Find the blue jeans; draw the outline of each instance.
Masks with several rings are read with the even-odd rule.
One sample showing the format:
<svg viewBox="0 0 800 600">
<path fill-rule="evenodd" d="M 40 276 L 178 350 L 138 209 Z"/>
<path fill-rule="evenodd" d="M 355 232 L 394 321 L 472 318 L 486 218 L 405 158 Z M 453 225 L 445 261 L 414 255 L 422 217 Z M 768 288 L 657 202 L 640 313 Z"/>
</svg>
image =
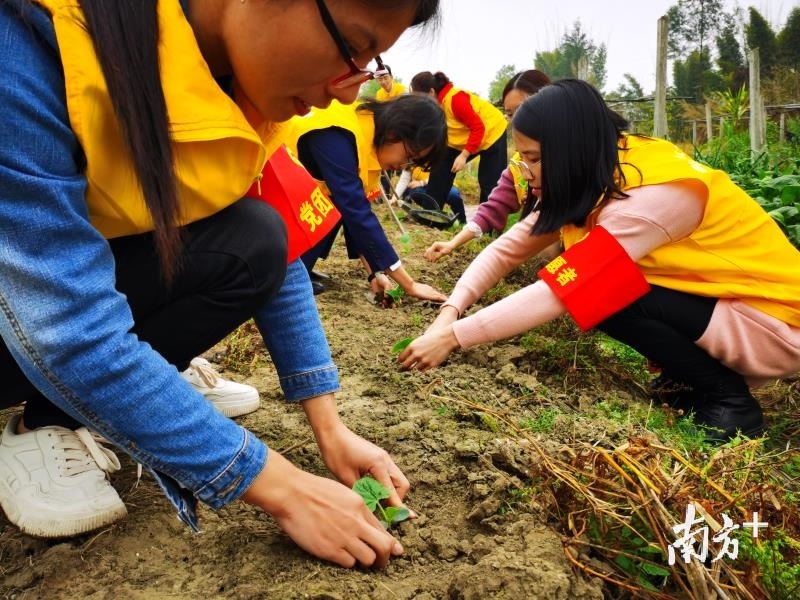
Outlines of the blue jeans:
<svg viewBox="0 0 800 600">
<path fill-rule="evenodd" d="M 254 318 L 277 370 L 283 392 L 287 401 L 300 401 L 320 395 L 337 391 L 339 387 L 338 371 L 333 361 L 314 299 L 308 272 L 299 258 L 288 265 L 284 283 L 277 295 L 255 314 Z"/>
<path fill-rule="evenodd" d="M 447 195 L 443 205 L 439 204 L 436 200 L 437 207 L 429 207 L 435 210 L 442 210 L 446 205 L 450 207 L 458 222 L 465 225 L 467 221 L 466 216 L 464 202 L 458 187 L 452 185 Z M 422 186 L 415 188 L 405 190 L 404 197 L 414 198 L 415 193 L 427 194 L 432 198 L 428 193 L 427 186 Z M 428 208 L 418 200 L 417 203 L 425 208 Z"/>
<path fill-rule="evenodd" d="M 262 470 L 267 460 L 267 447 L 251 433 L 218 412 L 179 376 L 178 369 L 135 333 L 145 322 L 135 318 L 128 300 L 117 288 L 117 262 L 109 244 L 90 222 L 84 195 L 86 186 L 81 148 L 71 129 L 66 106 L 64 82 L 52 24 L 46 12 L 21 0 L 0 3 L 0 56 L 14 56 L 14 60 L 0 61 L 0 223 L 0 335 L 8 354 L 0 362 L 11 372 L 17 365 L 25 377 L 19 379 L 18 399 L 30 392 L 30 383 L 61 411 L 98 432 L 150 470 L 188 523 L 195 523 L 194 506 L 196 498 L 216 509 L 239 497 Z M 258 314 L 262 329 L 268 333 L 268 344 L 277 356 L 287 351 L 289 358 L 276 360 L 294 400 L 319 390 L 335 391 L 335 369 L 323 356 L 304 364 L 309 355 L 299 350 L 327 348 L 321 329 L 315 329 L 315 307 L 307 277 L 297 284 L 298 271 L 293 266 L 273 305 L 251 305 L 246 315 Z M 258 220 L 246 218 L 239 233 L 242 240 L 258 235 L 278 238 L 274 213 L 264 210 Z M 257 272 L 269 277 L 269 264 L 281 273 L 285 264 L 285 251 L 278 242 L 269 254 L 252 259 Z M 291 334 L 292 348 L 278 338 L 286 331 L 265 327 L 268 322 L 284 327 L 294 322 L 288 308 L 306 316 L 303 333 Z M 183 356 L 202 351 L 211 338 L 179 349 Z M 196 323 L 197 329 L 214 325 L 205 320 Z M 24 8 L 27 23 L 18 19 Z M 195 339 L 184 331 L 184 339 Z"/>
</svg>

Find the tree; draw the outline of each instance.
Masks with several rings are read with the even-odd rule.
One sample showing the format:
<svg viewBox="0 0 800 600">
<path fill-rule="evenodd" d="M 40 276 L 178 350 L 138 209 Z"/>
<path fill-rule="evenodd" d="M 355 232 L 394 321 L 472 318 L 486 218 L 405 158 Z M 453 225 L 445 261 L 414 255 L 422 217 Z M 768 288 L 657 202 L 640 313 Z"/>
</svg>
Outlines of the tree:
<svg viewBox="0 0 800 600">
<path fill-rule="evenodd" d="M 749 7 L 749 21 L 745 28 L 746 41 L 749 49 L 758 48 L 762 77 L 768 77 L 777 63 L 778 47 L 775 33 L 767 21 L 754 7 Z"/>
<path fill-rule="evenodd" d="M 517 71 L 516 66 L 508 64 L 510 65 L 503 65 L 497 72 L 489 87 L 488 100 L 495 104 L 499 104 L 501 100 L 503 90 L 506 84 Z"/>
<path fill-rule="evenodd" d="M 589 69 L 588 81 L 600 90 L 605 85 L 606 75 L 606 60 L 607 52 L 605 44 L 596 45 L 582 29 L 581 22 L 576 20 L 571 31 L 566 31 L 562 37 L 559 46 L 554 50 L 536 53 L 534 63 L 536 68 L 544 72 L 553 80 L 578 76 L 578 64 L 583 59 L 588 59 Z"/>
<path fill-rule="evenodd" d="M 620 84 L 615 92 L 615 93 L 620 99 L 629 100 L 639 99 L 644 97 L 644 92 L 641 85 L 635 77 L 629 73 L 625 73 L 623 76 L 625 80 L 625 83 Z"/>
<path fill-rule="evenodd" d="M 673 65 L 673 79 L 676 95 L 687 98 L 693 103 L 703 103 L 706 94 L 721 89 L 723 85 L 720 75 L 712 69 L 709 49 L 692 51 L 684 61 L 676 60 Z"/>
<path fill-rule="evenodd" d="M 731 21 L 723 27 L 716 38 L 717 54 L 717 65 L 723 82 L 728 90 L 739 89 L 748 79 L 747 66 L 737 36 L 737 26 Z"/>
<path fill-rule="evenodd" d="M 361 87 L 359 91 L 359 100 L 370 100 L 374 99 L 380 86 L 379 82 L 375 78 L 364 83 Z"/>
<path fill-rule="evenodd" d="M 668 39 L 668 50 L 670 57 L 675 58 L 688 55 L 692 50 L 698 50 L 702 56 L 705 49 L 709 48 L 712 37 L 725 23 L 729 22 L 731 17 L 723 9 L 723 0 L 678 0 L 677 4 L 671 7 L 667 12 L 669 34 Z"/>
<path fill-rule="evenodd" d="M 777 44 L 779 49 L 780 63 L 796 72 L 800 70 L 800 7 L 795 7 L 790 13 L 786 23 L 780 32 L 777 37 Z"/>
<path fill-rule="evenodd" d="M 620 84 L 616 90 L 606 95 L 605 100 L 611 108 L 625 117 L 630 123 L 630 132 L 652 131 L 653 105 L 650 101 L 643 101 L 645 95 L 641 85 L 630 72 L 623 75 L 625 82 Z"/>
</svg>

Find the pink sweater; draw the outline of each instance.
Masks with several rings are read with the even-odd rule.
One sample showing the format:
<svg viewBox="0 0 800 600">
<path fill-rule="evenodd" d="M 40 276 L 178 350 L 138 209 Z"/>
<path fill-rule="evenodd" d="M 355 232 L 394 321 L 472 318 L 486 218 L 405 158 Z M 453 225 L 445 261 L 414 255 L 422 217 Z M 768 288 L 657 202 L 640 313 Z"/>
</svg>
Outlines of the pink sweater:
<svg viewBox="0 0 800 600">
<path fill-rule="evenodd" d="M 708 328 L 696 343 L 725 365 L 745 376 L 752 386 L 800 371 L 800 330 L 755 309 L 736 299 L 721 299 L 717 303 Z M 692 234 L 702 220 L 704 204 L 690 188 L 676 183 L 640 187 L 628 191 L 629 198 L 610 202 L 602 211 L 598 220 L 620 243 L 635 262 L 658 247 Z M 565 308 L 544 282 L 536 281 L 503 299 L 453 323 L 454 335 L 463 348 L 506 338 L 524 332 L 566 313 Z M 534 256 L 557 238 L 557 233 L 550 236 L 530 236 L 530 230 L 536 218 L 534 213 L 518 223 L 479 254 L 460 278 L 445 305 L 452 306 L 462 313 L 515 267 Z M 658 201 L 667 195 L 669 202 Z"/>
<path fill-rule="evenodd" d="M 502 173 L 496 186 L 489 195 L 487 201 L 480 204 L 472 220 L 480 229 L 483 234 L 493 230 L 500 232 L 505 228 L 510 214 L 518 211 L 520 206 L 514 183 L 513 176 L 507 167 Z"/>
</svg>

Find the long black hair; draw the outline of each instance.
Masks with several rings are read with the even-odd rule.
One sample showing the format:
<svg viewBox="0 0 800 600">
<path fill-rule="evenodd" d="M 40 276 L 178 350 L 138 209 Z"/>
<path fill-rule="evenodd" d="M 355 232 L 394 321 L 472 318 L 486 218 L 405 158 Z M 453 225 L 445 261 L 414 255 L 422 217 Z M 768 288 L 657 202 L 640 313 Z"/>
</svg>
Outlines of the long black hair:
<svg viewBox="0 0 800 600">
<path fill-rule="evenodd" d="M 443 158 L 447 148 L 447 128 L 444 112 L 435 100 L 428 96 L 409 94 L 396 97 L 385 102 L 369 101 L 360 104 L 356 110 L 372 112 L 374 116 L 375 128 L 373 143 L 376 148 L 392 143 L 401 142 L 406 146 L 407 150 L 415 156 L 415 165 L 427 170 L 433 167 Z"/>
<path fill-rule="evenodd" d="M 157 0 L 79 0 L 87 22 L 115 112 L 148 208 L 155 226 L 154 239 L 165 280 L 171 281 L 178 269 L 181 249 L 180 231 L 177 225 L 180 209 L 165 99 L 161 83 L 158 55 L 158 43 Z M 417 8 L 410 25 L 437 24 L 440 0 L 386 0 L 387 5 L 405 5 L 411 1 L 415 1 Z"/>
<path fill-rule="evenodd" d="M 179 266 L 180 236 L 176 223 L 179 215 L 178 191 L 173 162 L 173 155 L 168 125 L 166 104 L 159 74 L 158 44 L 157 0 L 80 0 L 106 82 L 112 104 L 141 187 L 145 202 L 154 223 L 154 239 L 165 279 L 170 282 Z"/>
<path fill-rule="evenodd" d="M 599 201 L 628 197 L 622 190 L 625 183 L 618 156 L 618 142 L 627 124 L 625 119 L 607 107 L 599 92 L 584 80 L 564 79 L 546 86 L 523 102 L 518 108 L 512 121 L 513 129 L 541 143 L 541 178 L 542 198 L 537 200 L 530 195 L 523 210 L 524 216 L 534 209 L 540 213 L 532 231 L 536 234 L 553 233 L 566 224 L 582 226 Z"/>
</svg>

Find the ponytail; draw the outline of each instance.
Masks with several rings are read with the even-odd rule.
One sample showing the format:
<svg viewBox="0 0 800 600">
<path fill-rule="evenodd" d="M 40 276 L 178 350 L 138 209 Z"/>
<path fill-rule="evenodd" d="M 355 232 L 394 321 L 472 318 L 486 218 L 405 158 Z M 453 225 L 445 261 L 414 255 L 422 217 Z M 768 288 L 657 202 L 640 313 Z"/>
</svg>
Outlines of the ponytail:
<svg viewBox="0 0 800 600">
<path fill-rule="evenodd" d="M 79 0 L 103 71 L 112 105 L 117 117 L 141 187 L 145 202 L 154 224 L 154 239 L 165 281 L 170 283 L 179 268 L 180 234 L 177 224 L 179 214 L 178 195 L 168 123 L 166 103 L 161 83 L 158 53 L 158 32 L 157 0 Z"/>
</svg>

